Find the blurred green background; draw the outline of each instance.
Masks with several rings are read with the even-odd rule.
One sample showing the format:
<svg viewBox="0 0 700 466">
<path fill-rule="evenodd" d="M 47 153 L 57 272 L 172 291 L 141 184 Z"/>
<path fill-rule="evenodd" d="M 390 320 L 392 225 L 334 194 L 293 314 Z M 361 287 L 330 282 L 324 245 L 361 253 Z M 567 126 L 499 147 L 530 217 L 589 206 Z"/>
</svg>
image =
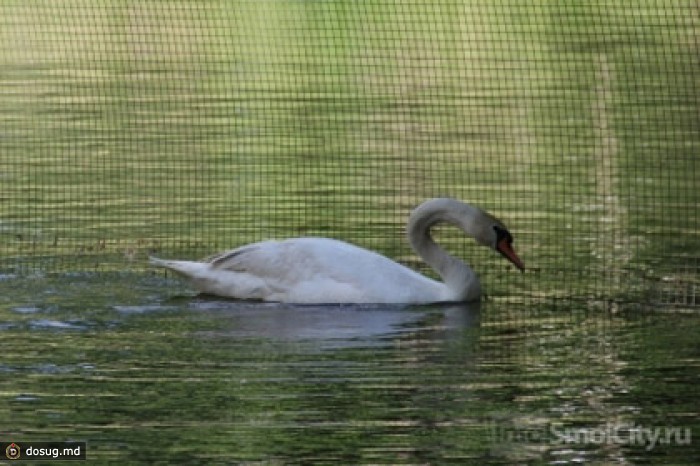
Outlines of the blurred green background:
<svg viewBox="0 0 700 466">
<path fill-rule="evenodd" d="M 193 259 L 250 241 L 302 235 L 321 235 L 347 240 L 421 268 L 404 239 L 403 226 L 409 210 L 426 198 L 447 195 L 480 205 L 504 220 L 515 237 L 515 246 L 530 269 L 522 276 L 495 255 L 448 229 L 439 229 L 440 240 L 478 269 L 490 294 L 504 296 L 560 296 L 661 302 L 693 307 L 697 305 L 700 240 L 697 209 L 699 199 L 698 7 L 695 1 L 584 2 L 516 1 L 206 1 L 50 1 L 2 1 L 0 14 L 0 273 L 12 275 L 28 272 L 144 270 L 148 253 Z"/>
</svg>

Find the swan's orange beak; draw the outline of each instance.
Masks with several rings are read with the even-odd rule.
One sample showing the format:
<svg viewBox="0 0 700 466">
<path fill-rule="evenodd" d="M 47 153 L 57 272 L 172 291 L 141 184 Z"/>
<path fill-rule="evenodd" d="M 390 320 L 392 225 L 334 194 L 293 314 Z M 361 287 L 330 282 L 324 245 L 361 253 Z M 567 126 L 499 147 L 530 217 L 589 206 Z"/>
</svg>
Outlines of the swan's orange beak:
<svg viewBox="0 0 700 466">
<path fill-rule="evenodd" d="M 497 244 L 496 249 L 507 259 L 516 266 L 519 270 L 524 271 L 525 267 L 523 263 L 517 255 L 513 249 L 511 245 L 507 238 L 502 238 Z"/>
</svg>

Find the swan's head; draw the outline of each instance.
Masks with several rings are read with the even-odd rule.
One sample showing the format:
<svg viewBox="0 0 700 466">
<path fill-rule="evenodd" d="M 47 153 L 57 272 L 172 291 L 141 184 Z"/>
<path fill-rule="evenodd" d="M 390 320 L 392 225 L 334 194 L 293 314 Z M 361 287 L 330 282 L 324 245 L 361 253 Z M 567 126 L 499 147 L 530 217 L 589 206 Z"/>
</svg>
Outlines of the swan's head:
<svg viewBox="0 0 700 466">
<path fill-rule="evenodd" d="M 477 208 L 472 208 L 476 210 L 471 221 L 476 227 L 472 231 L 477 242 L 495 250 L 517 267 L 519 270 L 524 271 L 525 266 L 515 252 L 512 246 L 513 240 L 512 236 L 504 224 L 499 220 L 485 211 Z"/>
</svg>

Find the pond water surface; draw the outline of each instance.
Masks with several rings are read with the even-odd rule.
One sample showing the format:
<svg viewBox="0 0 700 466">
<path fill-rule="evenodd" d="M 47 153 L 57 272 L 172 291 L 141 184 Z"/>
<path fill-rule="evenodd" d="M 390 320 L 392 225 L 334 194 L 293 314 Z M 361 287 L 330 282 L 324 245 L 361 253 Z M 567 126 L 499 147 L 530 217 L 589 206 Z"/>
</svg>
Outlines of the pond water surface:
<svg viewBox="0 0 700 466">
<path fill-rule="evenodd" d="M 75 274 L 46 277 L 3 277 L 0 281 L 0 431 L 7 440 L 87 441 L 87 458 L 105 463 L 162 462 L 294 464 L 696 464 L 700 458 L 698 408 L 700 315 L 664 309 L 625 308 L 564 300 L 514 303 L 492 298 L 478 305 L 390 306 L 299 306 L 229 301 L 195 295 L 179 281 L 152 274 Z"/>
</svg>

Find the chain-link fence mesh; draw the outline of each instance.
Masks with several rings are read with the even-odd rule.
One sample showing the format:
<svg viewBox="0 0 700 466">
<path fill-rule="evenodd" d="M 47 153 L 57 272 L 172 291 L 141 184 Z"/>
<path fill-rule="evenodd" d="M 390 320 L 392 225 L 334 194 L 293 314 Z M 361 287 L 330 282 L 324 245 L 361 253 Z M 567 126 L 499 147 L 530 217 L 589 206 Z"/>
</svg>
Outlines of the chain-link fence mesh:
<svg viewBox="0 0 700 466">
<path fill-rule="evenodd" d="M 504 220 L 515 237 L 515 246 L 530 269 L 522 276 L 497 257 L 448 229 L 439 229 L 439 241 L 474 265 L 493 295 L 572 296 L 643 300 L 697 307 L 700 261 L 698 158 L 700 140 L 698 51 L 700 7 L 693 1 L 588 2 L 454 1 L 96 1 L 2 1 L 0 18 L 0 273 L 12 276 L 30 271 L 144 269 L 148 253 L 191 259 L 260 239 L 315 235 L 344 239 L 421 268 L 404 239 L 404 221 L 410 209 L 428 197 L 451 196 L 482 206 Z"/>
</svg>

